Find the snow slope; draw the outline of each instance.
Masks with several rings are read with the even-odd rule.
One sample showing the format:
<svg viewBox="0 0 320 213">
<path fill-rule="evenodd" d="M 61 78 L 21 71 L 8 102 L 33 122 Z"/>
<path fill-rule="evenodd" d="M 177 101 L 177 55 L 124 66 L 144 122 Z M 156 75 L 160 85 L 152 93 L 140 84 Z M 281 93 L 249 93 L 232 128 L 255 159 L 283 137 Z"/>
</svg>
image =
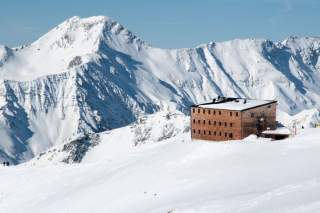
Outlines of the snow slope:
<svg viewBox="0 0 320 213">
<path fill-rule="evenodd" d="M 0 161 L 5 159 L 13 163 L 23 162 L 59 144 L 63 144 L 81 135 L 125 126 L 137 120 L 138 116 L 168 109 L 176 109 L 187 114 L 190 104 L 208 101 L 218 95 L 247 97 L 265 99 L 278 99 L 279 109 L 290 115 L 309 109 L 315 109 L 316 115 L 320 108 L 319 84 L 320 76 L 320 38 L 314 37 L 295 38 L 291 37 L 282 42 L 274 42 L 262 39 L 247 39 L 205 44 L 195 48 L 183 49 L 162 49 L 151 46 L 118 23 L 107 17 L 97 16 L 86 18 L 72 17 L 59 25 L 31 44 L 15 48 L 0 46 L 0 137 Z"/>
<path fill-rule="evenodd" d="M 320 208 L 320 171 L 318 167 L 320 160 L 318 153 L 320 152 L 320 129 L 302 129 L 298 136 L 281 141 L 272 142 L 266 139 L 258 139 L 252 136 L 241 141 L 214 143 L 199 141 L 190 141 L 189 131 L 180 133 L 157 143 L 153 142 L 162 134 L 157 134 L 159 123 L 164 124 L 162 114 L 150 118 L 142 127 L 148 127 L 150 122 L 156 124 L 152 130 L 149 138 L 145 140 L 144 145 L 135 145 L 135 133 L 130 126 L 100 133 L 101 141 L 98 145 L 88 151 L 81 164 L 33 164 L 27 163 L 12 167 L 0 167 L 0 182 L 5 184 L 0 184 L 0 211 L 13 213 L 28 212 L 79 212 L 107 212 L 158 213 L 169 212 L 174 213 L 209 212 L 318 212 Z M 166 121 L 178 127 L 177 132 L 184 128 L 179 117 Z"/>
<path fill-rule="evenodd" d="M 156 143 L 169 140 L 170 138 L 174 138 L 180 135 L 184 135 L 190 131 L 189 117 L 178 111 L 162 111 L 146 116 L 141 116 L 133 123 L 125 127 L 105 132 L 102 134 L 80 135 L 68 142 L 54 146 L 45 152 L 39 154 L 39 155 L 27 162 L 27 165 L 43 165 L 54 164 L 62 162 L 69 163 L 78 163 L 82 162 L 84 158 L 87 158 L 87 154 L 91 154 L 90 150 L 95 148 L 97 145 L 102 146 L 106 145 L 109 146 L 109 143 L 117 143 L 117 150 L 113 149 L 108 155 L 117 156 L 121 152 L 127 153 L 128 149 L 135 146 L 140 146 L 151 143 Z M 105 153 L 106 149 L 97 149 Z M 99 156 L 104 156 L 104 154 L 100 152 Z M 85 150 L 83 144 L 86 144 Z"/>
<path fill-rule="evenodd" d="M 305 128 L 316 127 L 314 126 L 320 123 L 320 115 L 319 110 L 315 109 L 307 109 L 309 110 L 300 111 L 302 112 L 296 114 L 293 116 L 291 116 L 284 112 L 278 111 L 277 114 L 277 119 L 285 126 L 293 128 L 294 126 L 298 128 Z"/>
</svg>

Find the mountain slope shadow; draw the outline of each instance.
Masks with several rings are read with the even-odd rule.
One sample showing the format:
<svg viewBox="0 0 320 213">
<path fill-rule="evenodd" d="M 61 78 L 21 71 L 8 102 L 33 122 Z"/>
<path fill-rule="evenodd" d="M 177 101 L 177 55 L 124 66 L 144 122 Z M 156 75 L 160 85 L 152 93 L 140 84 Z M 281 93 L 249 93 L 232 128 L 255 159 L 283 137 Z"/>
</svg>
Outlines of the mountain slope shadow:
<svg viewBox="0 0 320 213">
<path fill-rule="evenodd" d="M 8 80 L 4 82 L 6 90 L 5 98 L 6 100 L 6 105 L 1 108 L 2 115 L 5 119 L 6 124 L 11 128 L 7 132 L 13 142 L 13 148 L 16 154 L 16 158 L 12 158 L 12 163 L 18 163 L 18 161 L 22 160 L 21 157 L 25 152 L 29 150 L 27 141 L 32 137 L 33 133 L 29 127 L 30 125 L 28 120 L 28 116 L 23 107 L 19 103 L 14 91 L 11 86 Z"/>
<path fill-rule="evenodd" d="M 80 117 L 83 118 L 80 122 L 79 131 L 88 131 L 87 127 L 94 132 L 98 132 L 110 129 L 121 127 L 129 124 L 136 120 L 137 116 L 141 113 L 152 113 L 160 109 L 156 104 L 155 104 L 138 89 L 136 80 L 134 76 L 134 72 L 139 72 L 138 67 L 141 63 L 133 59 L 127 54 L 112 49 L 103 43 L 100 47 L 102 53 L 98 63 L 87 63 L 83 71 L 77 74 L 77 99 L 80 106 Z M 93 118 L 95 122 L 91 122 Z"/>
</svg>

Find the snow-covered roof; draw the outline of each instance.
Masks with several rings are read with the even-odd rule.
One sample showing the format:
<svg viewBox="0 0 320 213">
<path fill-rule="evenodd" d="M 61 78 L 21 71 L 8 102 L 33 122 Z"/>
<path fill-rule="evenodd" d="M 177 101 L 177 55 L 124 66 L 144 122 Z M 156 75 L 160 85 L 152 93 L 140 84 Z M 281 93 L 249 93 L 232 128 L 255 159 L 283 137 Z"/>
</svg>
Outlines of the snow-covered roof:
<svg viewBox="0 0 320 213">
<path fill-rule="evenodd" d="M 291 132 L 288 128 L 284 127 L 280 127 L 274 130 L 266 130 L 261 133 L 265 134 L 269 134 L 284 135 L 290 135 L 291 133 Z"/>
<path fill-rule="evenodd" d="M 251 108 L 252 108 L 263 105 L 276 102 L 277 101 L 271 100 L 264 100 L 252 99 L 232 98 L 226 98 L 222 99 L 219 99 L 210 103 L 200 104 L 196 106 L 198 107 L 207 108 L 218 109 L 222 109 L 240 111 L 245 110 Z"/>
</svg>

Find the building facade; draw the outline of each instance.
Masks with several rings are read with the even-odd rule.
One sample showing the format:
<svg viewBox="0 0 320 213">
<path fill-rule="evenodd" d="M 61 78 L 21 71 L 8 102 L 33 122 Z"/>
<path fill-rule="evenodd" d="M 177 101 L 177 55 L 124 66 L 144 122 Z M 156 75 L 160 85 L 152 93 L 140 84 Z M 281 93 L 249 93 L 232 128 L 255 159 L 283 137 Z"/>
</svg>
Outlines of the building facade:
<svg viewBox="0 0 320 213">
<path fill-rule="evenodd" d="M 197 139 L 217 141 L 234 140 L 242 139 L 251 134 L 261 135 L 264 130 L 272 130 L 276 129 L 276 107 L 277 103 L 276 101 L 244 99 L 238 98 L 232 98 L 218 97 L 218 99 L 214 99 L 212 102 L 203 104 L 195 105 L 191 107 L 191 135 L 192 139 Z"/>
</svg>

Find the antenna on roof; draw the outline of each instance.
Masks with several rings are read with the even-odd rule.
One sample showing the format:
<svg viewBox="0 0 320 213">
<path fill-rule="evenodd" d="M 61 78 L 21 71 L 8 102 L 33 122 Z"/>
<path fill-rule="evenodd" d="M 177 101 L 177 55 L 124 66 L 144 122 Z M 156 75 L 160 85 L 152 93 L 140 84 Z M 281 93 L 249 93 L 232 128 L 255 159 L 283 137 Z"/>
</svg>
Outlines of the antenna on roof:
<svg viewBox="0 0 320 213">
<path fill-rule="evenodd" d="M 243 102 L 245 105 L 247 103 L 247 99 L 244 99 Z"/>
</svg>

